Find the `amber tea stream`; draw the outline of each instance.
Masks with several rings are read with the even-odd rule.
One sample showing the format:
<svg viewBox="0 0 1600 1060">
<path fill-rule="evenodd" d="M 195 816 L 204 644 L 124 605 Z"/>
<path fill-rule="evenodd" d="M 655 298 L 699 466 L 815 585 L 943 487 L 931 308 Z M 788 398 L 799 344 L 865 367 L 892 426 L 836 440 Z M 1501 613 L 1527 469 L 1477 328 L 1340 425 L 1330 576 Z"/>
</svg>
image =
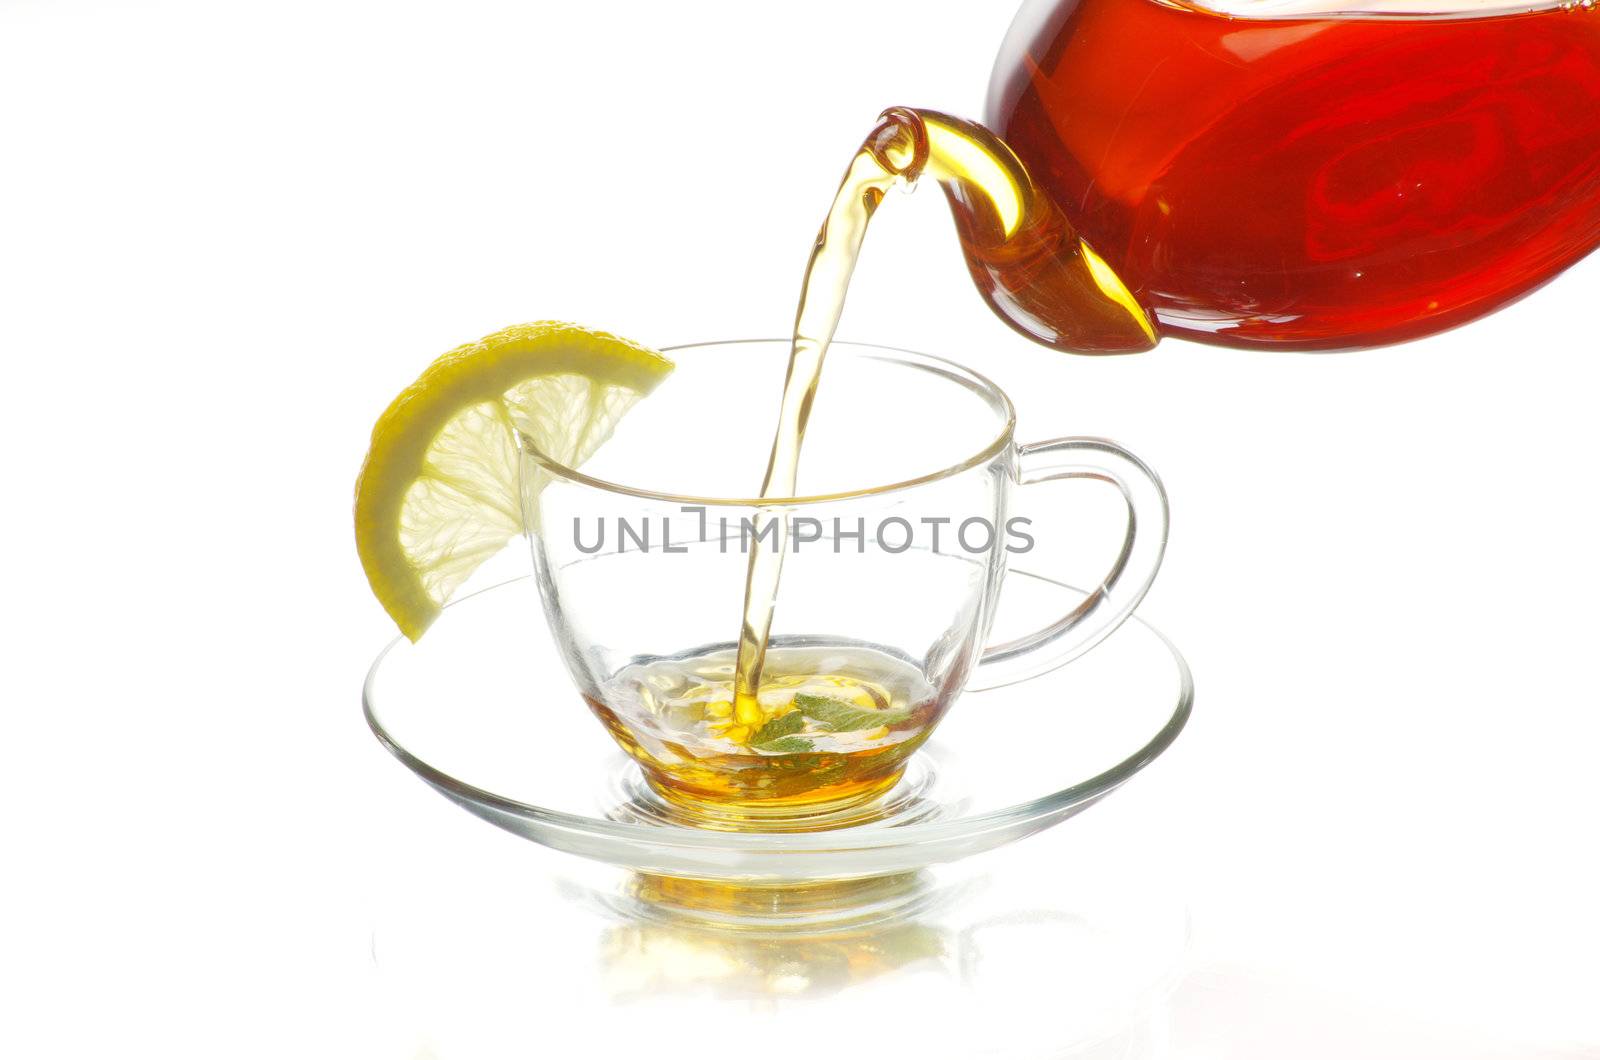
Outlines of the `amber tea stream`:
<svg viewBox="0 0 1600 1060">
<path fill-rule="evenodd" d="M 869 221 L 889 190 L 932 174 L 958 209 L 958 232 L 969 255 L 998 255 L 1017 267 L 1033 259 L 1033 296 L 1077 308 L 1078 344 L 1094 349 L 1099 336 L 1155 341 L 1148 320 L 1118 278 L 1033 189 L 1024 169 L 1005 146 L 976 126 L 933 112 L 896 108 L 886 112 L 852 159 L 821 228 L 805 272 L 774 438 L 760 496 L 773 502 L 748 539 L 749 559 L 737 649 L 655 661 L 617 674 L 603 702 L 590 706 L 631 754 L 651 764 L 666 797 L 682 802 L 775 807 L 861 798 L 892 784 L 934 723 L 934 692 L 910 663 L 866 647 L 780 648 L 769 645 L 789 534 L 781 502 L 796 495 L 799 466 L 809 415 Z"/>
</svg>

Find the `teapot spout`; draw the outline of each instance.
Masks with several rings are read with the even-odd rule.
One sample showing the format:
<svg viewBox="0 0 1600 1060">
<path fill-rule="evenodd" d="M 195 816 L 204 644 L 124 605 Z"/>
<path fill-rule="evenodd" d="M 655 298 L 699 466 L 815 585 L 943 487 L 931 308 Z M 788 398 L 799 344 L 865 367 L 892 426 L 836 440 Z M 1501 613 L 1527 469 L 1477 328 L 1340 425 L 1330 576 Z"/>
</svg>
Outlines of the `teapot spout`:
<svg viewBox="0 0 1600 1060">
<path fill-rule="evenodd" d="M 884 112 L 884 119 L 915 128 L 919 148 L 926 144 L 921 172 L 937 179 L 947 197 L 971 276 L 990 307 L 1013 328 L 1034 341 L 1060 350 L 1097 354 L 1138 352 L 1152 348 L 1159 339 L 1151 315 L 1106 261 L 1077 232 L 1056 204 L 1036 187 L 1019 157 L 1001 140 L 982 126 L 935 111 L 896 107 Z"/>
</svg>

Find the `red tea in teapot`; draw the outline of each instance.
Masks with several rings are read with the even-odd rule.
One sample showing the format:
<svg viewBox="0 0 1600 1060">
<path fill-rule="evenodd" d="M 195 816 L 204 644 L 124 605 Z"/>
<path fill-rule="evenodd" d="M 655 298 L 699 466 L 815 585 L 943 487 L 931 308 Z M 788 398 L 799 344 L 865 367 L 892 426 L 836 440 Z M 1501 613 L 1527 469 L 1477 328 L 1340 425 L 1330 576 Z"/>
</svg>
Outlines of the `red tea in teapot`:
<svg viewBox="0 0 1600 1060">
<path fill-rule="evenodd" d="M 1040 191 L 1111 265 L 1154 317 L 1160 333 L 1228 345 L 1320 349 L 1374 346 L 1428 334 L 1490 312 L 1541 284 L 1600 244 L 1600 12 L 1581 6 L 1496 14 L 1476 6 L 1440 17 L 1413 14 L 1416 0 L 1374 0 L 1388 8 L 1318 16 L 1297 0 L 1234 0 L 1227 12 L 1151 0 L 1049 0 L 1024 7 L 995 67 L 986 123 L 1021 159 Z"/>
<path fill-rule="evenodd" d="M 1083 353 L 1149 349 L 1165 334 L 1230 345 L 1309 350 L 1372 346 L 1426 335 L 1496 309 L 1551 277 L 1600 244 L 1600 16 L 1584 6 L 1495 14 L 1479 0 L 1354 0 L 1377 6 L 1359 13 L 1309 14 L 1302 6 L 1327 0 L 1229 0 L 1242 10 L 1226 14 L 1165 0 L 1034 0 L 1017 18 L 992 80 L 988 129 L 935 111 L 895 107 L 884 113 L 850 163 L 813 248 L 802 287 L 790 363 L 762 496 L 777 502 L 793 495 L 808 413 L 868 223 L 889 188 L 931 176 L 945 191 L 972 277 L 991 307 L 1017 330 L 1046 345 Z M 729 702 L 731 730 L 747 737 L 760 720 L 767 640 L 782 571 L 782 534 L 774 547 L 752 548 Z M 1433 2 L 1479 5 L 1441 18 L 1401 8 Z"/>
</svg>

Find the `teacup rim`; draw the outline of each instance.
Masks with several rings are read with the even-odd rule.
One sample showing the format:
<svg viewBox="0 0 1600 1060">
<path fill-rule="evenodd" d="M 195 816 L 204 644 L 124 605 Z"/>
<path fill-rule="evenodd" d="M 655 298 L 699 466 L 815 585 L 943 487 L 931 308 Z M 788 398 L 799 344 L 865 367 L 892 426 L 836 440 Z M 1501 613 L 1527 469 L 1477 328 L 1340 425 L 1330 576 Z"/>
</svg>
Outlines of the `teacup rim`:
<svg viewBox="0 0 1600 1060">
<path fill-rule="evenodd" d="M 883 344 L 838 339 L 830 344 L 830 351 L 877 351 L 894 355 L 895 360 L 905 359 L 978 385 L 1004 413 L 1005 419 L 996 437 L 977 452 L 952 465 L 898 482 L 844 491 L 780 498 L 703 496 L 659 491 L 594 477 L 541 453 L 527 436 L 517 431 L 518 449 L 546 471 L 563 480 L 599 490 L 663 503 L 710 508 L 791 508 L 879 496 L 940 481 L 985 464 L 1013 444 L 1017 417 L 1015 406 L 1005 391 L 983 374 L 952 359 Z M 791 339 L 768 337 L 682 343 L 659 348 L 662 353 L 731 345 L 790 344 Z"/>
</svg>

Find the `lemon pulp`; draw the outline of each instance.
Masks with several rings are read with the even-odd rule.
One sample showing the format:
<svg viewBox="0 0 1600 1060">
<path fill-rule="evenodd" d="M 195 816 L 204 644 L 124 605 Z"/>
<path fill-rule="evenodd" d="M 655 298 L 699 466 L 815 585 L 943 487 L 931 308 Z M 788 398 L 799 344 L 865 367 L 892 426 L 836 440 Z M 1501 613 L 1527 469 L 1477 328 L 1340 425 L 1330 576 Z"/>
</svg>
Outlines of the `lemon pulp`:
<svg viewBox="0 0 1600 1060">
<path fill-rule="evenodd" d="M 671 371 L 672 363 L 660 354 L 629 340 L 562 322 L 544 321 L 510 327 L 442 355 L 390 404 L 374 425 L 371 444 L 356 485 L 355 520 L 357 547 L 372 590 L 404 634 L 414 641 L 424 632 L 460 583 L 522 530 L 516 432 L 521 431 L 539 452 L 568 467 L 580 465 L 609 437 L 622 415 Z"/>
</svg>

